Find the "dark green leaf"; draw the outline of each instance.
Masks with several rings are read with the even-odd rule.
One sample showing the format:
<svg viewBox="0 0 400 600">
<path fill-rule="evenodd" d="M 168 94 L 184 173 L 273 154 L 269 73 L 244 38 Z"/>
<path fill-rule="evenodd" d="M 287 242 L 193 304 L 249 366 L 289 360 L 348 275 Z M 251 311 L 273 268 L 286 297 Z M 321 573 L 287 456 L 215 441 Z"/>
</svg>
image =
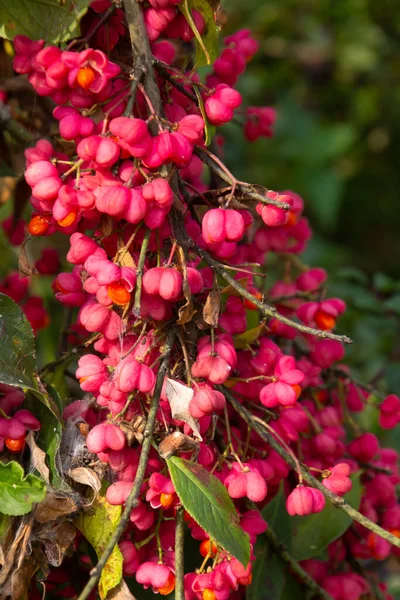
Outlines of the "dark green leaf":
<svg viewBox="0 0 400 600">
<path fill-rule="evenodd" d="M 280 600 L 301 600 L 304 596 L 304 592 L 302 587 L 299 581 L 292 575 L 288 574 L 286 578 L 284 587 L 281 595 Z"/>
<path fill-rule="evenodd" d="M 280 490 L 268 504 L 262 509 L 262 516 L 274 532 L 281 543 L 285 545 L 289 552 L 290 551 L 292 532 L 292 525 L 291 518 L 286 509 L 286 498 L 281 485 Z"/>
<path fill-rule="evenodd" d="M 23 313 L 17 304 L 10 297 L 0 293 L 0 381 L 9 385 L 37 390 L 37 385 L 35 381 L 34 374 L 36 366 L 36 361 L 34 335 L 31 326 Z"/>
<path fill-rule="evenodd" d="M 70 490 L 70 486 L 62 479 L 59 469 L 59 451 L 62 433 L 62 426 L 60 422 L 48 408 L 43 403 L 39 402 L 33 394 L 29 394 L 26 399 L 25 404 L 28 409 L 39 419 L 42 425 L 35 438 L 36 444 L 47 454 L 46 462 L 50 471 L 50 483 L 54 489 L 66 491 Z M 48 385 L 49 393 L 61 411 L 61 402 L 55 389 Z"/>
<path fill-rule="evenodd" d="M 392 297 L 385 301 L 384 305 L 385 309 L 395 313 L 400 316 L 400 295 L 399 293 L 392 296 Z"/>
<path fill-rule="evenodd" d="M 246 566 L 250 558 L 250 547 L 248 535 L 240 527 L 238 514 L 223 484 L 213 475 L 205 469 L 201 465 L 173 456 L 167 462 L 172 481 L 176 491 L 185 509 L 200 526 L 224 549 Z"/>
<path fill-rule="evenodd" d="M 278 556 L 271 551 L 265 537 L 261 536 L 257 541 L 255 549 L 255 554 L 256 558 L 252 568 L 252 580 L 251 585 L 246 588 L 246 600 L 280 600 L 285 583 L 285 579 L 287 575 L 287 566 Z"/>
<path fill-rule="evenodd" d="M 80 20 L 87 10 L 88 4 L 87 0 L 16 0 L 12 1 L 6 0 L 0 0 L 0 37 L 13 40 L 16 35 L 24 34 L 34 40 L 45 39 L 47 43 L 61 43 L 78 36 L 80 32 L 79 27 Z"/>
<path fill-rule="evenodd" d="M 25 476 L 23 468 L 19 463 L 13 461 L 6 464 L 0 463 L 0 512 L 4 514 L 14 516 L 26 514 L 32 510 L 32 504 L 37 503 L 44 499 L 46 492 L 46 487 L 43 481 L 34 475 L 30 474 Z"/>
<path fill-rule="evenodd" d="M 0 293 L 0 382 L 27 390 L 31 390 L 40 401 L 59 419 L 60 415 L 59 409 L 38 378 L 35 374 L 36 368 L 35 339 L 32 329 L 25 315 L 16 303 L 9 297 Z"/>
<path fill-rule="evenodd" d="M 321 554 L 328 545 L 344 534 L 352 522 L 351 517 L 344 512 L 334 506 L 327 500 L 326 506 L 322 512 L 315 514 L 302 517 L 298 516 L 290 517 L 292 524 L 292 534 L 291 554 L 294 559 L 299 561 L 309 559 Z M 345 496 L 345 500 L 357 510 L 359 506 L 362 490 L 359 479 L 361 474 L 357 473 L 351 476 L 353 484 L 352 490 Z"/>
</svg>

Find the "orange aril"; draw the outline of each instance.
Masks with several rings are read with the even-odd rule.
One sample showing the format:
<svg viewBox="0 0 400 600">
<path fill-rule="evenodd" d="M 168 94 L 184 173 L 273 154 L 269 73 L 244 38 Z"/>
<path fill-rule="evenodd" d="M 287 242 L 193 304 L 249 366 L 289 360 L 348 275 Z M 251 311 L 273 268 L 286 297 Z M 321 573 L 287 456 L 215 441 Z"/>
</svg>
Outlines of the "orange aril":
<svg viewBox="0 0 400 600">
<path fill-rule="evenodd" d="M 22 451 L 25 445 L 25 437 L 21 437 L 16 439 L 6 438 L 5 443 L 6 446 L 10 452 L 14 453 L 18 453 Z"/>
<path fill-rule="evenodd" d="M 77 211 L 76 210 L 72 210 L 62 219 L 58 221 L 58 224 L 62 227 L 68 227 L 73 224 L 75 220 L 77 215 Z"/>
<path fill-rule="evenodd" d="M 292 387 L 296 394 L 296 399 L 298 399 L 302 392 L 302 390 L 301 386 L 297 384 L 294 384 L 290 387 Z"/>
<path fill-rule="evenodd" d="M 77 77 L 77 82 L 82 89 L 88 90 L 92 84 L 95 78 L 95 71 L 89 66 L 81 67 L 78 72 Z"/>
<path fill-rule="evenodd" d="M 30 220 L 28 224 L 28 230 L 30 234 L 34 236 L 38 236 L 42 235 L 47 232 L 48 229 L 51 222 L 52 216 L 48 214 L 46 215 L 34 215 Z"/>
<path fill-rule="evenodd" d="M 174 494 L 162 493 L 160 495 L 160 502 L 162 507 L 166 509 L 170 508 L 173 505 L 174 501 Z"/>
<path fill-rule="evenodd" d="M 298 220 L 298 218 L 297 214 L 293 211 L 288 211 L 286 214 L 286 220 L 285 225 L 290 226 L 292 226 L 296 224 Z"/>
<path fill-rule="evenodd" d="M 315 321 L 318 327 L 322 330 L 328 330 L 333 329 L 336 323 L 336 321 L 335 317 L 323 311 L 318 311 L 315 316 Z"/>
<path fill-rule="evenodd" d="M 256 310 L 257 308 L 257 306 L 247 299 L 245 299 L 244 302 L 245 309 L 246 308 L 250 310 Z M 256 299 L 261 301 L 263 296 L 264 295 L 260 292 L 255 292 L 257 293 L 252 294 Z"/>
<path fill-rule="evenodd" d="M 210 556 L 214 556 L 217 552 L 218 548 L 217 547 L 210 539 L 206 539 L 201 542 L 199 552 L 200 550 L 200 554 L 204 557 L 208 555 L 206 554 L 210 554 Z"/>
<path fill-rule="evenodd" d="M 167 595 L 171 593 L 174 589 L 175 585 L 175 577 L 174 575 L 171 571 L 170 574 L 166 583 L 163 587 L 159 588 L 158 591 L 161 595 Z"/>
<path fill-rule="evenodd" d="M 131 293 L 127 290 L 123 284 L 119 282 L 116 282 L 108 285 L 107 290 L 108 295 L 113 302 L 114 303 L 121 306 L 125 305 L 130 301 L 131 297 Z"/>
<path fill-rule="evenodd" d="M 216 600 L 216 597 L 214 591 L 208 588 L 207 588 L 203 590 L 203 595 L 202 593 L 203 600 Z"/>
</svg>

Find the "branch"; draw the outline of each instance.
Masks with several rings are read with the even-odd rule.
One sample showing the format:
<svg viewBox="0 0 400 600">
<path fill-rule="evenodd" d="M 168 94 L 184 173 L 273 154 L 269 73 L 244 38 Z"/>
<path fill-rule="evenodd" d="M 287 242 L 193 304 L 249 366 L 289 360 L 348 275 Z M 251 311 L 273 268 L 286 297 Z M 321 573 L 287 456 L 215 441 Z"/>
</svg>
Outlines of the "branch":
<svg viewBox="0 0 400 600">
<path fill-rule="evenodd" d="M 310 589 L 313 597 L 316 596 L 325 600 L 333 600 L 331 595 L 322 588 L 318 584 L 298 563 L 295 559 L 292 558 L 284 545 L 279 540 L 274 532 L 268 524 L 268 527 L 264 534 L 267 539 L 269 544 L 276 555 L 289 565 L 291 571 L 300 579 L 302 583 Z"/>
<path fill-rule="evenodd" d="M 285 210 L 290 210 L 291 206 L 287 203 L 270 199 L 259 193 L 249 183 L 237 182 L 226 173 L 218 164 L 211 153 L 206 148 L 196 147 L 194 153 L 212 170 L 224 181 L 231 185 L 236 183 L 236 186 L 244 196 L 262 203 L 276 206 Z"/>
<path fill-rule="evenodd" d="M 313 487 L 319 489 L 332 504 L 348 514 L 351 518 L 389 542 L 400 549 L 400 539 L 377 525 L 352 507 L 346 503 L 344 499 L 334 494 L 326 488 L 302 466 L 300 468 L 303 479 Z M 279 444 L 272 434 L 257 422 L 254 421 L 250 412 L 234 397 L 230 391 L 221 386 L 217 386 L 238 413 L 249 426 L 283 458 L 292 468 L 296 468 L 295 462 L 291 455 Z"/>
<path fill-rule="evenodd" d="M 163 384 L 169 365 L 170 356 L 175 336 L 175 329 L 170 329 L 164 348 L 162 362 L 158 372 L 156 382 L 145 429 L 143 433 L 144 438 L 138 466 L 134 482 L 130 493 L 125 503 L 125 507 L 120 520 L 110 539 L 110 540 L 97 564 L 90 573 L 90 578 L 88 582 L 77 600 L 87 600 L 100 578 L 103 570 L 108 560 L 119 540 L 129 520 L 131 510 L 138 505 L 139 497 L 141 488 L 144 478 L 152 442 L 152 437 Z"/>
<path fill-rule="evenodd" d="M 167 64 L 156 59 L 153 60 L 153 64 L 162 77 L 166 80 L 174 87 L 180 92 L 195 103 L 198 104 L 198 100 L 195 94 L 192 93 L 185 88 L 183 84 L 179 83 L 174 77 L 175 76 L 171 75 L 167 69 Z"/>
<path fill-rule="evenodd" d="M 175 545 L 175 600 L 185 600 L 184 587 L 184 513 L 184 509 L 182 505 L 177 509 L 176 516 Z"/>
<path fill-rule="evenodd" d="M 162 115 L 162 104 L 153 66 L 153 62 L 154 58 L 151 49 L 144 22 L 143 17 L 142 9 L 137 0 L 123 0 L 124 7 L 127 19 L 133 55 L 135 57 L 141 57 L 145 71 L 143 79 L 144 86 L 155 110 L 158 115 Z"/>
<path fill-rule="evenodd" d="M 303 325 L 280 314 L 277 309 L 260 301 L 238 283 L 238 281 L 231 277 L 223 266 L 195 243 L 191 239 L 190 246 L 196 253 L 200 257 L 220 275 L 224 280 L 228 282 L 233 289 L 256 306 L 263 315 L 271 318 L 275 318 L 279 321 L 306 334 L 312 335 L 324 339 L 329 339 L 338 341 L 342 343 L 352 343 L 351 339 L 344 335 L 339 335 L 316 329 Z"/>
<path fill-rule="evenodd" d="M 136 272 L 137 274 L 136 284 L 136 288 L 134 300 L 133 313 L 135 317 L 139 317 L 141 312 L 141 299 L 142 283 L 144 271 L 144 267 L 151 231 L 150 229 L 147 229 L 143 240 L 140 252 L 138 264 Z"/>
</svg>

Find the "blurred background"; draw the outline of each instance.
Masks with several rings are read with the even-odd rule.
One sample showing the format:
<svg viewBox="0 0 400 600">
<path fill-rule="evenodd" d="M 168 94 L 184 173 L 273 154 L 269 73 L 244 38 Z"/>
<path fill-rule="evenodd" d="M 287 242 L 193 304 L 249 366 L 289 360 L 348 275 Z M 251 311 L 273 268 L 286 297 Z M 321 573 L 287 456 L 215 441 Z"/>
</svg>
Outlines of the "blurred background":
<svg viewBox="0 0 400 600">
<path fill-rule="evenodd" d="M 315 232 L 308 254 L 310 258 L 316 256 L 329 268 L 351 264 L 371 274 L 381 270 L 394 277 L 400 277 L 400 213 L 398 206 L 400 187 L 400 6 L 397 0 L 350 0 L 334 2 L 327 0 L 236 0 L 223 2 L 227 15 L 227 30 L 232 31 L 242 27 L 250 27 L 260 43 L 260 50 L 239 83 L 246 105 L 271 104 L 279 110 L 275 138 L 245 145 L 240 143 L 238 131 L 236 143 L 227 148 L 229 160 L 239 174 L 249 181 L 258 181 L 273 189 L 291 188 L 306 199 L 307 212 Z"/>
<path fill-rule="evenodd" d="M 330 275 L 329 296 L 341 296 L 348 304 L 348 311 L 340 322 L 340 330 L 351 334 L 355 342 L 346 355 L 353 368 L 367 380 L 379 381 L 382 388 L 400 392 L 400 347 L 399 342 L 400 288 L 400 6 L 397 0 L 350 0 L 334 2 L 326 0 L 235 0 L 222 2 L 226 15 L 225 34 L 247 26 L 252 30 L 260 43 L 260 50 L 238 83 L 246 105 L 270 105 L 276 107 L 278 116 L 274 138 L 261 138 L 253 144 L 244 143 L 240 128 L 234 125 L 226 126 L 227 140 L 225 151 L 228 164 L 239 178 L 279 190 L 291 189 L 305 198 L 307 215 L 315 233 L 303 258 L 309 265 L 326 267 Z"/>
</svg>

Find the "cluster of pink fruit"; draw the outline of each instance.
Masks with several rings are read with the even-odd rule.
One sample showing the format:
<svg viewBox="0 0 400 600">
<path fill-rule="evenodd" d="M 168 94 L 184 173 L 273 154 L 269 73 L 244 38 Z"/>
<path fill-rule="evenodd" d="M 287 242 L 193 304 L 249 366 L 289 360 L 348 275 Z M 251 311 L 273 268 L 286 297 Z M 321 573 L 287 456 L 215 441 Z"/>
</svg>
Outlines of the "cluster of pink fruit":
<svg viewBox="0 0 400 600">
<path fill-rule="evenodd" d="M 226 402 L 223 386 L 268 426 L 286 448 L 322 477 L 324 487 L 341 496 L 351 489 L 350 475 L 362 469 L 362 513 L 395 535 L 400 536 L 400 508 L 396 500 L 396 451 L 380 447 L 375 435 L 345 429 L 347 416 L 365 409 L 369 395 L 353 381 L 340 361 L 345 353 L 340 341 L 315 337 L 297 327 L 296 322 L 331 333 L 346 304 L 339 299 L 323 299 L 326 271 L 304 267 L 298 257 L 311 235 L 301 198 L 292 192 L 267 192 L 261 200 L 235 196 L 235 181 L 229 192 L 211 193 L 205 182 L 204 152 L 220 170 L 221 159 L 205 149 L 205 131 L 209 123 L 218 127 L 231 120 L 242 99 L 233 86 L 258 48 L 247 29 L 229 36 L 206 81 L 180 68 L 179 40 L 190 41 L 194 34 L 179 7 L 179 0 L 151 0 L 143 5 L 144 21 L 154 56 L 163 64 L 156 77 L 163 109 L 157 112 L 144 84 L 136 86 L 134 100 L 128 74 L 105 55 L 105 37 L 97 31 L 96 41 L 103 49 L 63 50 L 18 36 L 15 40 L 14 70 L 26 74 L 37 93 L 53 98 L 61 137 L 70 143 L 68 153 L 57 150 L 45 139 L 26 151 L 26 180 L 32 189 L 33 215 L 27 227 L 31 236 L 47 236 L 59 230 L 71 237 L 67 259 L 73 270 L 57 274 L 53 286 L 58 301 L 79 309 L 74 331 L 92 349 L 80 358 L 76 378 L 93 400 L 74 402 L 64 410 L 65 419 L 83 418 L 91 428 L 86 441 L 88 450 L 110 466 L 114 478 L 106 493 L 109 504 L 123 506 L 131 490 L 140 457 L 140 427 L 151 400 L 168 327 L 180 328 L 172 350 L 169 375 L 192 392 L 187 415 L 198 424 L 198 436 L 186 421 L 174 419 L 165 385 L 161 394 L 155 437 L 159 441 L 176 428 L 199 439 L 196 461 L 220 479 L 235 503 L 243 530 L 250 536 L 251 548 L 268 526 L 249 500 L 262 509 L 284 484 L 289 515 L 306 515 L 324 510 L 324 493 L 304 484 L 279 455 L 258 437 Z M 180 502 L 163 459 L 152 449 L 138 506 L 133 509 L 120 546 L 124 559 L 124 573 L 164 596 L 174 589 L 174 511 Z M 357 523 L 328 548 L 330 561 L 310 559 L 302 565 L 336 600 L 356 600 L 370 589 L 368 582 L 354 571 L 349 557 L 384 560 L 393 549 L 388 542 Z M 186 600 L 225 600 L 233 593 L 240 595 L 251 580 L 251 562 L 245 567 L 226 553 L 187 514 L 187 524 L 205 559 L 202 568 L 185 576 Z M 278 316 L 249 329 L 258 308 L 251 300 L 264 298 L 259 266 L 270 251 L 284 256 L 285 276 L 268 291 Z M 251 140 L 271 135 L 275 116 L 273 108 L 248 108 L 245 136 Z M 234 272 L 247 297 L 220 280 L 214 269 L 200 259 L 198 248 Z M 400 398 L 391 394 L 380 405 L 380 424 L 390 429 L 400 421 Z M 117 8 L 110 23 L 112 48 L 123 34 L 123 12 Z M 112 5 L 105 0 L 91 3 L 97 19 Z M 201 14 L 193 10 L 193 20 L 200 34 L 206 25 Z M 18 283 L 10 280 L 6 292 L 15 299 Z M 179 241 L 174 224 L 178 218 L 181 228 Z M 21 423 L 21 409 L 12 418 Z M 296 319 L 282 324 L 280 316 Z M 8 404 L 7 414 L 20 404 Z M 211 316 L 202 309 L 211 304 Z"/>
</svg>

